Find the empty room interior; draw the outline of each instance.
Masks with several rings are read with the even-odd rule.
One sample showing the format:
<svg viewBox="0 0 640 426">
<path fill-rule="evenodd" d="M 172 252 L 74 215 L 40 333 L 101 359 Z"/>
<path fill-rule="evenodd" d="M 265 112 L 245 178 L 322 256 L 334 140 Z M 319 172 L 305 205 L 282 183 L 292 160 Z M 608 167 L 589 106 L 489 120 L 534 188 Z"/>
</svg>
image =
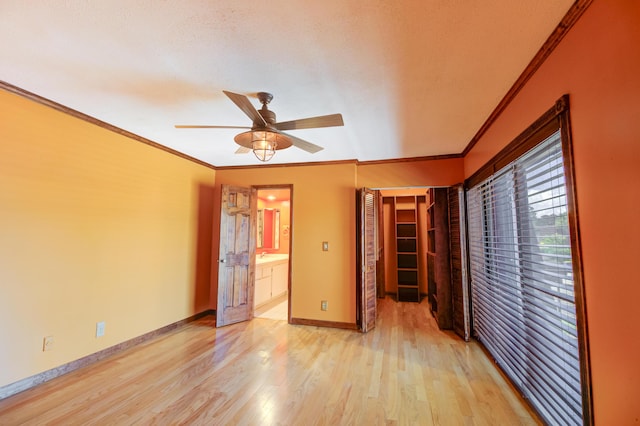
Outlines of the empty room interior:
<svg viewBox="0 0 640 426">
<path fill-rule="evenodd" d="M 0 260 L 0 424 L 577 424 L 628 425 L 640 423 L 640 326 L 634 315 L 640 284 L 633 267 L 640 255 L 640 2 L 632 0 L 578 0 L 515 2 L 382 1 L 272 2 L 99 2 L 29 5 L 11 0 L 0 4 Z"/>
</svg>

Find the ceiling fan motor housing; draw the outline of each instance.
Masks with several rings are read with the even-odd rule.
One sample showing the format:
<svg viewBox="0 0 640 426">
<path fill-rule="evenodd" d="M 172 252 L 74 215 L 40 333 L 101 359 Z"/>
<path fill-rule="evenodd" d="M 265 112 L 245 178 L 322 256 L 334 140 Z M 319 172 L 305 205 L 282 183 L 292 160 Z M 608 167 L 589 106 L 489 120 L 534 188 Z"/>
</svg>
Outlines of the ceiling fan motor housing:
<svg viewBox="0 0 640 426">
<path fill-rule="evenodd" d="M 266 123 L 270 126 L 272 126 L 276 124 L 276 115 L 273 111 L 269 110 L 266 108 L 266 104 L 264 104 L 262 108 L 258 110 L 259 114 L 263 117 Z M 254 122 L 253 125 L 255 127 L 263 127 L 263 123 L 259 122 Z"/>
<path fill-rule="evenodd" d="M 257 96 L 263 107 L 258 111 L 268 125 L 272 126 L 276 124 L 276 116 L 274 112 L 268 109 L 267 104 L 269 104 L 273 98 L 272 94 L 265 92 L 258 92 Z M 254 120 L 253 127 L 263 127 L 263 123 Z"/>
<path fill-rule="evenodd" d="M 257 111 L 267 124 L 266 126 L 259 120 L 254 121 L 251 131 L 240 133 L 234 138 L 235 142 L 242 146 L 250 149 L 254 149 L 254 142 L 257 135 L 265 134 L 265 141 L 267 137 L 265 132 L 269 133 L 270 145 L 274 151 L 289 148 L 292 144 L 291 140 L 288 136 L 279 133 L 275 127 L 276 121 L 276 114 L 272 111 L 268 109 L 267 105 L 273 98 L 272 94 L 265 92 L 260 92 L 256 95 L 262 104 L 262 108 Z"/>
</svg>

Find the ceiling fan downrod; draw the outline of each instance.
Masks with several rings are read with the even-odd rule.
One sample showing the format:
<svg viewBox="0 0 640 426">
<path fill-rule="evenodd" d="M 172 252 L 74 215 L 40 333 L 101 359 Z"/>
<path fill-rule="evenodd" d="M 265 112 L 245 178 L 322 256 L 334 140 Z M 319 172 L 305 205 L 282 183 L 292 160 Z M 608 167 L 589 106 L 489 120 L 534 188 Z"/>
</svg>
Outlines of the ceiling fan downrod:
<svg viewBox="0 0 640 426">
<path fill-rule="evenodd" d="M 273 98 L 272 94 L 265 92 L 258 92 L 257 96 L 259 100 L 262 104 L 262 108 L 258 111 L 268 125 L 272 126 L 276 124 L 276 116 L 274 112 L 268 109 L 267 104 L 269 104 Z M 260 123 L 254 123 L 254 127 L 262 127 Z"/>
</svg>

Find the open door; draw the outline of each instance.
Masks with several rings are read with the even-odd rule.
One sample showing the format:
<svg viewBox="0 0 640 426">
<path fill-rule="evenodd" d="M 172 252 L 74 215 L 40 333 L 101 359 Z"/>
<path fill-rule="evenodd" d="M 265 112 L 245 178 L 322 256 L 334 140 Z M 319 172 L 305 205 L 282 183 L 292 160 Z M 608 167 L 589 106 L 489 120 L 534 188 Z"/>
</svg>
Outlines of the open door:
<svg viewBox="0 0 640 426">
<path fill-rule="evenodd" d="M 377 192 L 366 188 L 358 189 L 357 198 L 357 210 L 358 214 L 357 227 L 357 260 L 358 270 L 357 303 L 358 323 L 362 332 L 367 332 L 375 327 L 377 311 L 376 284 L 376 235 L 375 228 L 376 224 L 375 215 Z"/>
<path fill-rule="evenodd" d="M 256 240 L 255 235 L 257 198 L 255 189 L 222 185 L 221 215 L 220 226 L 220 246 L 219 257 L 217 317 L 216 326 L 218 327 L 252 319 L 253 309 Z"/>
<path fill-rule="evenodd" d="M 376 222 L 375 232 L 377 245 L 376 264 L 376 290 L 378 298 L 384 298 L 386 295 L 386 280 L 385 261 L 384 231 L 383 198 L 380 193 L 380 191 L 376 191 Z"/>
<path fill-rule="evenodd" d="M 470 340 L 470 314 L 468 280 L 467 273 L 466 218 L 465 196 L 463 186 L 460 184 L 448 188 L 449 214 L 450 255 L 451 275 L 451 288 L 453 319 L 453 328 L 456 333 L 466 341 Z"/>
</svg>

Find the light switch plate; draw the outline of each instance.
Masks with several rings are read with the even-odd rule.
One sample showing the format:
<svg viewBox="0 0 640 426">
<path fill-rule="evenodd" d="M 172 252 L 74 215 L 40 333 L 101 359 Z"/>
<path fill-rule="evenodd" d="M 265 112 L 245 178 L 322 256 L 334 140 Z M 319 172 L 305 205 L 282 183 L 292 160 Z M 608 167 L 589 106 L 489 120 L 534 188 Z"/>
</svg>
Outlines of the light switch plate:
<svg viewBox="0 0 640 426">
<path fill-rule="evenodd" d="M 53 336 L 47 336 L 43 338 L 43 351 L 49 351 L 53 349 L 55 341 Z"/>
<path fill-rule="evenodd" d="M 328 251 L 329 249 L 329 243 L 325 241 L 323 242 L 322 243 L 322 250 L 324 251 Z"/>
</svg>

